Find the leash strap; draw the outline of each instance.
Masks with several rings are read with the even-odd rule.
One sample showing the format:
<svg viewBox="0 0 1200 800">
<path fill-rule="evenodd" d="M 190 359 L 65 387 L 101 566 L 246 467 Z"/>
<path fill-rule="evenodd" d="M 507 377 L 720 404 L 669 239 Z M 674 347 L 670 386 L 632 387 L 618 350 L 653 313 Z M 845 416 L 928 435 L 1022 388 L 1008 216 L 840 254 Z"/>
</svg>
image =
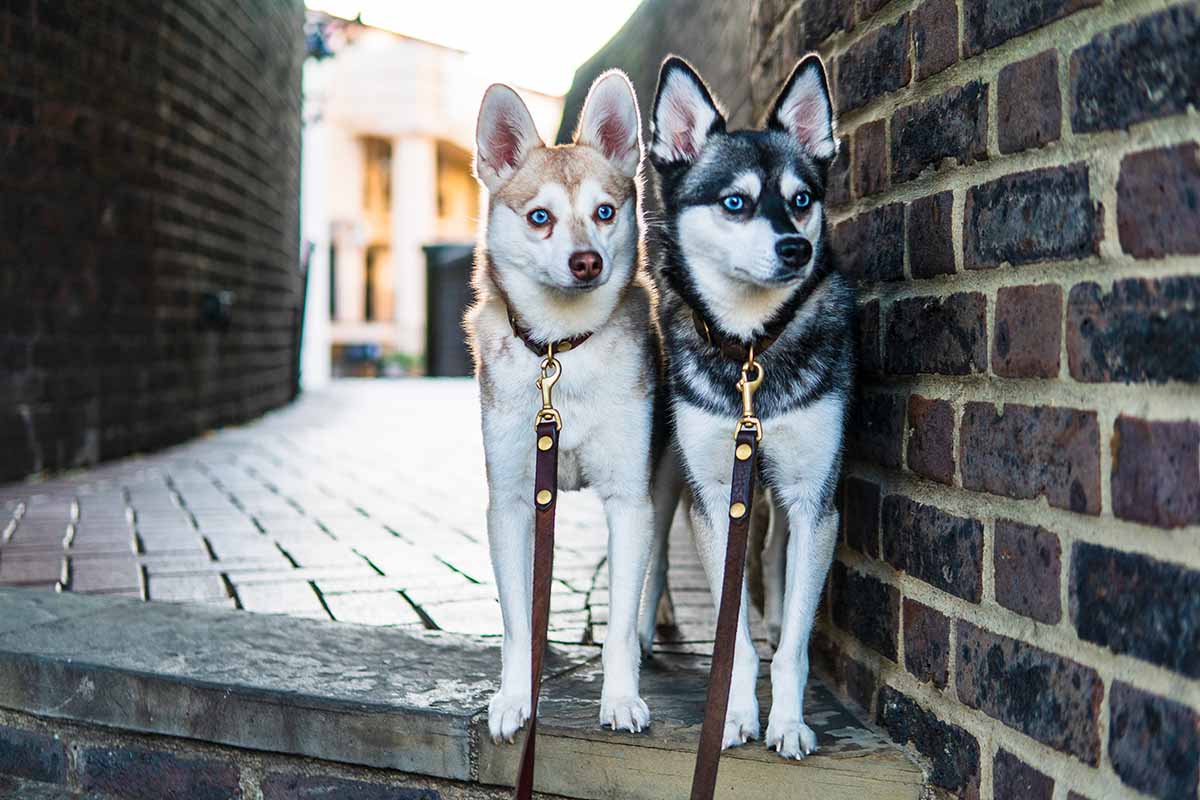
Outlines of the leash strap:
<svg viewBox="0 0 1200 800">
<path fill-rule="evenodd" d="M 691 800 L 712 800 L 715 790 L 733 666 L 753 497 L 759 433 L 753 428 L 741 427 L 737 433 L 730 499 L 728 535 L 720 604 L 705 709 L 691 791 Z"/>
<path fill-rule="evenodd" d="M 551 390 L 562 371 L 550 346 L 537 386 L 542 390 L 543 405 L 535 423 L 536 449 L 534 498 L 535 518 L 532 588 L 531 651 L 531 700 L 529 726 L 523 745 L 513 796 L 514 800 L 531 800 L 533 792 L 538 709 L 541 680 L 547 643 L 554 545 L 559 433 L 561 418 L 551 401 Z"/>
</svg>

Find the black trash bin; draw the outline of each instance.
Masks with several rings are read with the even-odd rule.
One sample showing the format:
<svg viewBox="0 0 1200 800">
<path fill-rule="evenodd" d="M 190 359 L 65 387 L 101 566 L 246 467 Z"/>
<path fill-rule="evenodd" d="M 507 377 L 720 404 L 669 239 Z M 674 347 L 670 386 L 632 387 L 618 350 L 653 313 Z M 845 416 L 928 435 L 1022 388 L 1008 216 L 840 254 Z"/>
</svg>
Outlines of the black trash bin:
<svg viewBox="0 0 1200 800">
<path fill-rule="evenodd" d="M 474 298 L 470 280 L 473 258 L 473 244 L 439 244 L 425 246 L 427 290 L 426 367 L 428 376 L 440 377 L 467 376 L 472 375 L 472 364 L 462 327 L 462 317 Z"/>
</svg>

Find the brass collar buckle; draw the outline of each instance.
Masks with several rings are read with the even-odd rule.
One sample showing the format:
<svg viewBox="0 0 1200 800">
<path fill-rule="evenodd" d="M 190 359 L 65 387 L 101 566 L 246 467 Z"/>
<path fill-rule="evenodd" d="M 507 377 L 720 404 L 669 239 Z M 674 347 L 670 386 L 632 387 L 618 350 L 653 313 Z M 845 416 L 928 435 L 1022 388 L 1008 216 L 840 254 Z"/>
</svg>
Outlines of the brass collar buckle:
<svg viewBox="0 0 1200 800">
<path fill-rule="evenodd" d="M 561 364 L 554 354 L 554 343 L 547 344 L 547 354 L 540 364 L 541 375 L 536 381 L 536 385 L 541 392 L 542 400 L 542 406 L 535 419 L 535 428 L 540 423 L 553 421 L 558 430 L 562 430 L 562 418 L 552 401 L 552 388 L 561 376 Z"/>
<path fill-rule="evenodd" d="M 735 438 L 742 430 L 754 430 L 757 442 L 762 440 L 762 423 L 754 413 L 753 398 L 762 383 L 765 376 L 765 371 L 762 365 L 755 360 L 754 348 L 751 344 L 748 353 L 748 357 L 741 367 L 741 376 L 736 385 L 742 396 L 743 413 L 735 432 Z M 753 379 L 749 376 L 754 375 Z"/>
</svg>

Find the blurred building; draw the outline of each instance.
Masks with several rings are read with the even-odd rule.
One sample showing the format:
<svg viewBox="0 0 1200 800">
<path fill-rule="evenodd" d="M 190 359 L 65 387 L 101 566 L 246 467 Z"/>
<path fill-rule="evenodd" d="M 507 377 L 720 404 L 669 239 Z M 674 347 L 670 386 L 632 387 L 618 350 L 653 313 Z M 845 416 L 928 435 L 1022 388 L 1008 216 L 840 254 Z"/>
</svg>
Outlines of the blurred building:
<svg viewBox="0 0 1200 800">
<path fill-rule="evenodd" d="M 305 69 L 302 214 L 302 235 L 311 251 L 302 374 L 305 387 L 321 386 L 331 375 L 375 373 L 382 358 L 398 369 L 418 368 L 425 344 L 426 312 L 425 262 L 422 247 L 429 244 L 473 241 L 478 208 L 478 187 L 470 171 L 477 107 L 490 78 L 477 72 L 466 52 L 310 11 L 308 24 L 331 57 L 309 59 Z M 546 140 L 552 139 L 561 115 L 562 99 L 519 88 Z"/>
</svg>

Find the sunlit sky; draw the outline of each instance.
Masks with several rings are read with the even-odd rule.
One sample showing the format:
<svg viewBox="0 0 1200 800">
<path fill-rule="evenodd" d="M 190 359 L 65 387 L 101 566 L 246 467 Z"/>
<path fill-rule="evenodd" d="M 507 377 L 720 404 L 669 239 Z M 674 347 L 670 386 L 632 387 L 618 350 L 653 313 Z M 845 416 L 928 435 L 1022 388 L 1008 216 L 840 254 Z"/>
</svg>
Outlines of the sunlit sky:
<svg viewBox="0 0 1200 800">
<path fill-rule="evenodd" d="M 351 19 L 361 12 L 363 23 L 466 51 L 495 79 L 550 94 L 565 94 L 575 70 L 615 34 L 641 0 L 442 0 L 307 0 L 307 7 Z"/>
</svg>

